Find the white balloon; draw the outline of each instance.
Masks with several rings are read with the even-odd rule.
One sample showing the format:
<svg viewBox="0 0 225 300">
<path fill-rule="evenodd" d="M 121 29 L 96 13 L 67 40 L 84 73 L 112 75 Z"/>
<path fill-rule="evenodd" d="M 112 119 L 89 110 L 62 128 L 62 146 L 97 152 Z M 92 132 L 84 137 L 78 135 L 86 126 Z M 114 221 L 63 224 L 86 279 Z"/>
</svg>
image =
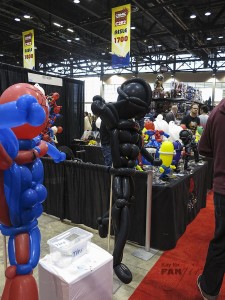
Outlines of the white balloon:
<svg viewBox="0 0 225 300">
<path fill-rule="evenodd" d="M 176 125 L 174 121 L 170 121 L 169 124 L 169 130 L 170 140 L 173 142 L 179 140 L 179 134 L 181 130 L 183 130 L 181 126 Z"/>
<path fill-rule="evenodd" d="M 101 121 L 102 120 L 98 117 L 96 121 L 96 126 L 99 130 L 100 129 Z"/>
<path fill-rule="evenodd" d="M 168 123 L 164 120 L 163 119 L 163 115 L 159 114 L 155 120 L 154 123 L 156 131 L 157 130 L 161 130 L 168 134 L 169 134 L 169 127 Z"/>
</svg>

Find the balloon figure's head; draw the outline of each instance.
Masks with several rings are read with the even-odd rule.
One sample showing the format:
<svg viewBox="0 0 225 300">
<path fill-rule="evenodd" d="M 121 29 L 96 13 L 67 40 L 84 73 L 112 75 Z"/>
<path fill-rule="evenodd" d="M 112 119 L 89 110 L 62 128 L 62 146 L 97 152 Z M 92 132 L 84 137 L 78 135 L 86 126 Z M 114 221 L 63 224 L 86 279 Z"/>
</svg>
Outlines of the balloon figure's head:
<svg viewBox="0 0 225 300">
<path fill-rule="evenodd" d="M 31 139 L 39 135 L 46 126 L 48 121 L 49 113 L 49 108 L 47 103 L 46 98 L 42 91 L 36 86 L 30 85 L 32 84 L 23 83 L 19 83 L 11 86 L 4 91 L 0 98 L 0 104 L 2 104 L 10 102 L 15 101 L 21 96 L 25 94 L 28 94 L 33 96 L 37 99 L 38 103 L 42 106 L 46 114 L 46 117 L 44 123 L 39 126 L 33 126 L 29 124 L 25 124 L 17 127 L 12 128 L 13 132 L 14 132 L 18 139 Z"/>
<path fill-rule="evenodd" d="M 144 122 L 144 127 L 148 130 L 155 130 L 155 126 L 153 122 L 149 119 L 145 119 Z"/>
<path fill-rule="evenodd" d="M 144 81 L 143 79 L 139 78 L 133 78 L 124 82 L 117 90 L 118 94 L 117 103 L 117 109 L 121 118 L 132 118 L 141 119 L 148 112 L 152 97 L 152 92 L 149 84 Z"/>
<path fill-rule="evenodd" d="M 192 132 L 190 130 L 186 129 L 185 129 L 181 131 L 180 130 L 179 137 L 180 139 L 184 145 L 186 145 L 191 142 L 192 138 Z"/>
</svg>

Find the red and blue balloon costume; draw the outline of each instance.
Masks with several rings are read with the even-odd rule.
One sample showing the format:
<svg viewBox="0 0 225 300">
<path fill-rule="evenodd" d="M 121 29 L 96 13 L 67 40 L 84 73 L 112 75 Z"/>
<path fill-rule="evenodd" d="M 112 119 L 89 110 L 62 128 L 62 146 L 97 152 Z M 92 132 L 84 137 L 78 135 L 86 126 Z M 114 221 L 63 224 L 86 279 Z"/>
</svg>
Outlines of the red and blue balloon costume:
<svg viewBox="0 0 225 300">
<path fill-rule="evenodd" d="M 8 253 L 10 265 L 5 271 L 6 281 L 1 300 L 38 300 L 38 291 L 36 282 L 32 274 L 33 270 L 38 263 L 40 255 L 40 233 L 37 219 L 43 212 L 42 203 L 47 195 L 46 189 L 43 185 L 43 166 L 40 158 L 46 154 L 52 157 L 56 163 L 65 160 L 65 154 L 59 151 L 52 145 L 41 140 L 39 136 L 46 126 L 49 118 L 49 108 L 44 95 L 38 88 L 30 84 L 20 83 L 12 86 L 5 90 L 0 99 L 0 228 L 2 235 L 9 236 L 8 247 Z"/>
</svg>

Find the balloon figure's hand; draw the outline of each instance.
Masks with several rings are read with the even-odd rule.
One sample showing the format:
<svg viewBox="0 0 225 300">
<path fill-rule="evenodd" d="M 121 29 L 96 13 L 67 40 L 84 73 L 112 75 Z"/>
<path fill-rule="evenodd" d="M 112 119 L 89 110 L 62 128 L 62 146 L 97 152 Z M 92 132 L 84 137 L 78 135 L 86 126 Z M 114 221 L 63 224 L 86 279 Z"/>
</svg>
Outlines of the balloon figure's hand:
<svg viewBox="0 0 225 300">
<path fill-rule="evenodd" d="M 37 126 L 41 125 L 45 121 L 46 115 L 44 110 L 40 104 L 38 102 L 35 97 L 32 96 L 28 94 L 23 94 L 25 95 L 20 96 L 17 101 L 17 106 L 18 110 L 22 111 L 26 113 L 26 122 L 33 126 Z"/>
<path fill-rule="evenodd" d="M 152 162 L 153 166 L 158 166 L 162 165 L 162 160 L 160 159 L 154 159 L 153 164 Z"/>
<path fill-rule="evenodd" d="M 53 158 L 54 162 L 58 163 L 65 160 L 66 158 L 66 154 L 64 152 L 60 152 L 57 158 Z"/>
</svg>

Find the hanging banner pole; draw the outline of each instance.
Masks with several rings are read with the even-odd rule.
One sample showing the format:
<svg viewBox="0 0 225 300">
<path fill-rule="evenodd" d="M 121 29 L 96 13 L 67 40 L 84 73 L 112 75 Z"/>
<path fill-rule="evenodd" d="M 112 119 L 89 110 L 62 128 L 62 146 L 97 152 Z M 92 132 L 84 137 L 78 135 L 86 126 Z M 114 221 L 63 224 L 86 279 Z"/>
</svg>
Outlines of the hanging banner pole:
<svg viewBox="0 0 225 300">
<path fill-rule="evenodd" d="M 112 47 L 111 46 L 112 60 L 112 67 L 117 67 L 128 66 L 130 62 L 130 40 L 131 8 L 131 4 L 127 4 L 127 5 L 120 6 L 118 7 L 112 8 L 112 39 L 111 43 Z"/>
</svg>

